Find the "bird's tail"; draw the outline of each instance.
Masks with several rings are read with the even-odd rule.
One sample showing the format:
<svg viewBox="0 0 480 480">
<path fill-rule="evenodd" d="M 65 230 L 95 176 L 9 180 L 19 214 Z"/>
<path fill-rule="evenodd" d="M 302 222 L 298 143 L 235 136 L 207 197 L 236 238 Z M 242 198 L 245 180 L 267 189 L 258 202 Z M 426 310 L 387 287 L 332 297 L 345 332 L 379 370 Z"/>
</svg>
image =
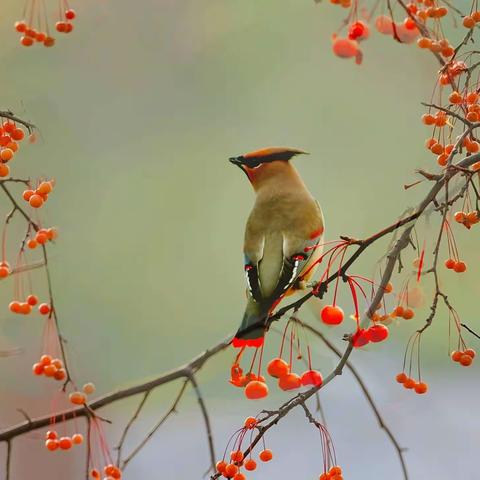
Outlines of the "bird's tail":
<svg viewBox="0 0 480 480">
<path fill-rule="evenodd" d="M 267 306 L 259 304 L 250 297 L 241 324 L 232 342 L 233 347 L 240 347 L 247 346 L 258 347 L 263 344 L 266 327 L 266 323 L 270 308 Z"/>
</svg>

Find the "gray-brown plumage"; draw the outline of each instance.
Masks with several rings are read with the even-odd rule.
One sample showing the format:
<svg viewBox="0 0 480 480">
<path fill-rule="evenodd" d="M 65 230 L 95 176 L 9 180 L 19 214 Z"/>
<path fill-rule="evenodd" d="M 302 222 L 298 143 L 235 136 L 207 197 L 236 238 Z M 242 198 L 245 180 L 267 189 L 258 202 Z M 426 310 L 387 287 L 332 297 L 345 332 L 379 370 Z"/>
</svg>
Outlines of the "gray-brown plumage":
<svg viewBox="0 0 480 480">
<path fill-rule="evenodd" d="M 251 345 L 257 346 L 262 344 L 268 316 L 284 296 L 292 292 L 300 281 L 308 280 L 313 273 L 315 264 L 321 253 L 320 243 L 323 236 L 324 225 L 322 212 L 319 205 L 310 193 L 290 160 L 293 156 L 307 152 L 296 149 L 278 147 L 264 149 L 229 159 L 246 173 L 256 193 L 256 200 L 247 222 L 245 233 L 244 252 L 248 292 L 248 302 L 242 323 L 234 341 L 235 346 Z"/>
</svg>

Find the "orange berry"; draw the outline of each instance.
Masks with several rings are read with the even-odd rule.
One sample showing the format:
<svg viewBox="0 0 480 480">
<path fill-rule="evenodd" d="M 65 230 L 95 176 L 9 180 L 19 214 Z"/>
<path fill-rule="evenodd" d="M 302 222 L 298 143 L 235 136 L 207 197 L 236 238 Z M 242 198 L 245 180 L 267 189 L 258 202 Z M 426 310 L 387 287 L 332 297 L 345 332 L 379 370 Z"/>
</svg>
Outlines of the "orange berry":
<svg viewBox="0 0 480 480">
<path fill-rule="evenodd" d="M 45 366 L 50 365 L 52 361 L 52 357 L 50 355 L 46 354 L 43 354 L 40 359 L 40 363 Z"/>
<path fill-rule="evenodd" d="M 472 364 L 473 360 L 473 359 L 470 355 L 464 354 L 463 354 L 460 359 L 459 362 L 462 366 L 469 366 Z"/>
<path fill-rule="evenodd" d="M 464 223 L 466 219 L 466 216 L 464 212 L 463 211 L 459 211 L 454 214 L 454 218 L 456 222 L 460 223 Z"/>
<path fill-rule="evenodd" d="M 33 45 L 34 41 L 33 38 L 32 38 L 28 36 L 22 36 L 20 40 L 21 44 L 24 46 L 28 47 L 32 45 Z"/>
<path fill-rule="evenodd" d="M 45 182 L 41 182 L 37 189 L 36 188 L 37 193 L 42 195 L 49 194 L 52 190 L 52 185 L 50 182 L 44 181 Z"/>
<path fill-rule="evenodd" d="M 451 354 L 451 359 L 455 362 L 459 362 L 463 354 L 463 352 L 459 351 L 453 351 Z"/>
<path fill-rule="evenodd" d="M 478 114 L 475 112 L 470 112 L 466 114 L 466 119 L 471 122 L 478 122 L 479 118 Z"/>
<path fill-rule="evenodd" d="M 19 147 L 17 142 L 11 141 L 5 146 L 8 148 L 12 150 L 13 152 L 17 152 Z"/>
<path fill-rule="evenodd" d="M 55 27 L 58 32 L 64 33 L 66 31 L 66 27 L 67 23 L 66 22 L 58 21 L 57 23 L 56 21 Z"/>
<path fill-rule="evenodd" d="M 267 370 L 268 374 L 273 377 L 278 378 L 288 374 L 290 371 L 290 367 L 287 362 L 280 358 L 274 358 L 268 363 Z"/>
<path fill-rule="evenodd" d="M 47 234 L 43 233 L 37 233 L 35 239 L 37 243 L 42 245 L 46 243 L 48 241 L 48 237 Z"/>
<path fill-rule="evenodd" d="M 341 467 L 337 466 L 335 466 L 331 468 L 329 472 L 330 475 L 340 475 L 342 474 L 342 470 Z"/>
<path fill-rule="evenodd" d="M 238 451 L 233 451 L 230 453 L 230 457 L 232 461 L 232 462 L 237 463 L 237 464 L 242 462 L 244 458 L 244 455 L 242 451 L 240 450 L 236 450 Z"/>
<path fill-rule="evenodd" d="M 32 370 L 35 376 L 36 374 L 37 376 L 42 375 L 44 370 L 44 366 L 40 363 L 36 363 L 32 366 Z"/>
<path fill-rule="evenodd" d="M 57 372 L 57 368 L 54 365 L 50 364 L 45 366 L 44 367 L 44 372 L 45 376 L 50 377 L 54 377 L 56 372 Z"/>
<path fill-rule="evenodd" d="M 14 153 L 12 149 L 8 148 L 5 148 L 0 151 L 0 160 L 4 161 L 2 162 L 7 162 L 13 158 Z"/>
<path fill-rule="evenodd" d="M 401 373 L 399 373 L 396 377 L 396 381 L 401 384 L 405 383 L 405 382 L 408 378 L 408 376 L 403 372 Z"/>
<path fill-rule="evenodd" d="M 406 389 L 412 389 L 416 386 L 416 382 L 415 380 L 411 378 L 407 378 L 403 385 Z"/>
<path fill-rule="evenodd" d="M 417 45 L 419 48 L 426 49 L 430 49 L 430 48 L 432 44 L 432 40 L 426 37 L 422 37 L 417 40 Z"/>
<path fill-rule="evenodd" d="M 322 376 L 320 372 L 316 370 L 307 370 L 302 374 L 301 378 L 301 382 L 303 386 L 308 386 L 310 385 L 315 386 L 319 386 L 323 383 L 323 379 Z"/>
<path fill-rule="evenodd" d="M 32 307 L 27 303 L 25 302 L 20 304 L 20 309 L 19 313 L 24 314 L 26 315 L 31 313 Z"/>
<path fill-rule="evenodd" d="M 89 382 L 89 383 L 84 384 L 82 388 L 83 392 L 87 395 L 89 395 L 95 392 L 96 387 L 95 386 L 93 383 Z"/>
<path fill-rule="evenodd" d="M 237 466 L 233 464 L 227 464 L 224 471 L 224 476 L 226 476 L 230 478 L 235 476 L 238 472 L 239 470 Z"/>
<path fill-rule="evenodd" d="M 466 216 L 466 222 L 472 225 L 479 223 L 480 219 L 478 215 L 477 211 L 471 211 L 473 212 L 469 212 Z"/>
<path fill-rule="evenodd" d="M 434 144 L 435 145 L 437 142 L 438 141 L 434 138 L 430 138 L 426 140 L 425 144 L 426 148 L 430 150 Z"/>
<path fill-rule="evenodd" d="M 27 201 L 29 201 L 32 196 L 33 196 L 35 192 L 32 190 L 25 190 L 22 195 L 24 200 Z"/>
<path fill-rule="evenodd" d="M 417 394 L 424 394 L 426 393 L 428 389 L 428 385 L 427 384 L 423 382 L 420 382 L 415 385 L 414 389 Z"/>
<path fill-rule="evenodd" d="M 449 156 L 447 153 L 443 153 L 437 157 L 437 164 L 443 167 L 447 165 L 448 160 Z"/>
<path fill-rule="evenodd" d="M 82 444 L 84 439 L 82 434 L 77 433 L 72 436 L 72 440 L 73 444 L 78 445 Z"/>
<path fill-rule="evenodd" d="M 254 417 L 247 417 L 244 422 L 244 427 L 248 429 L 252 429 L 256 426 L 257 422 L 257 419 Z"/>
<path fill-rule="evenodd" d="M 71 448 L 73 444 L 72 441 L 73 440 L 69 437 L 61 437 L 58 443 L 59 443 L 59 445 L 60 449 L 67 450 Z"/>
<path fill-rule="evenodd" d="M 233 480 L 246 480 L 246 476 L 242 473 L 237 473 L 233 478 Z"/>
<path fill-rule="evenodd" d="M 57 370 L 54 375 L 55 380 L 60 381 L 61 381 L 65 380 L 67 376 L 66 371 L 65 369 L 61 368 Z"/>
<path fill-rule="evenodd" d="M 58 236 L 58 232 L 56 228 L 52 227 L 47 230 L 47 235 L 49 240 L 53 240 L 57 238 Z"/>
<path fill-rule="evenodd" d="M 224 473 L 227 465 L 225 461 L 218 461 L 216 464 L 216 469 L 218 473 Z"/>
<path fill-rule="evenodd" d="M 52 451 L 56 450 L 59 446 L 59 441 L 58 441 L 54 439 L 47 439 L 45 443 L 45 447 L 50 451 Z"/>
<path fill-rule="evenodd" d="M 453 269 L 456 263 L 456 261 L 454 259 L 450 258 L 445 261 L 445 265 L 447 269 Z"/>
<path fill-rule="evenodd" d="M 37 247 L 37 245 L 38 245 L 36 240 L 34 239 L 30 239 L 27 243 L 28 248 L 33 249 Z"/>
<path fill-rule="evenodd" d="M 468 152 L 471 153 L 477 153 L 480 149 L 480 145 L 478 142 L 474 141 L 469 143 L 465 146 L 465 147 Z M 480 118 L 478 115 L 477 113 L 477 117 Z"/>
<path fill-rule="evenodd" d="M 449 97 L 449 102 L 452 104 L 460 104 L 463 102 L 463 98 L 461 94 L 457 91 L 455 91 L 451 93 Z"/>
<path fill-rule="evenodd" d="M 45 315 L 49 314 L 50 312 L 50 307 L 48 304 L 44 303 L 43 303 L 39 305 L 38 310 L 40 314 Z"/>
<path fill-rule="evenodd" d="M 255 380 L 251 380 L 246 386 L 244 391 L 245 395 L 248 399 L 260 399 L 266 397 L 268 394 L 268 387 L 265 382 Z"/>
<path fill-rule="evenodd" d="M 435 118 L 433 115 L 429 114 L 425 114 L 423 115 L 422 116 L 422 122 L 426 125 L 431 125 L 435 124 Z"/>
<path fill-rule="evenodd" d="M 0 177 L 5 178 L 3 177 L 7 177 L 10 173 L 10 169 L 8 165 L 1 163 L 0 164 Z"/>
<path fill-rule="evenodd" d="M 58 435 L 56 431 L 47 431 L 45 437 L 47 439 L 57 439 L 58 437 Z"/>
<path fill-rule="evenodd" d="M 403 318 L 406 320 L 410 320 L 410 319 L 414 318 L 415 314 L 413 310 L 410 308 L 406 308 L 403 314 Z"/>
<path fill-rule="evenodd" d="M 403 306 L 399 305 L 394 309 L 393 314 L 398 317 L 403 317 L 404 313 L 405 310 Z"/>
<path fill-rule="evenodd" d="M 390 282 L 388 282 L 384 289 L 385 293 L 391 293 L 393 290 L 393 284 Z"/>
<path fill-rule="evenodd" d="M 11 303 L 10 301 L 9 307 L 10 311 L 14 313 L 20 313 L 21 307 L 21 306 L 20 302 L 16 301 L 12 301 Z"/>
<path fill-rule="evenodd" d="M 65 18 L 69 20 L 73 20 L 76 16 L 76 12 L 73 9 L 69 9 L 65 11 Z"/>
<path fill-rule="evenodd" d="M 322 308 L 321 313 L 321 318 L 324 323 L 330 325 L 336 325 L 341 324 L 344 318 L 344 314 L 343 310 L 339 307 L 334 305 L 327 305 Z"/>
<path fill-rule="evenodd" d="M 85 404 L 86 400 L 86 395 L 81 392 L 80 392 L 76 391 L 78 392 L 73 392 L 69 395 L 69 399 L 71 403 L 77 405 L 81 405 Z"/>
<path fill-rule="evenodd" d="M 475 24 L 475 20 L 471 17 L 469 16 L 465 16 L 462 22 L 464 27 L 470 29 L 474 28 Z"/>
<path fill-rule="evenodd" d="M 301 377 L 294 373 L 289 374 L 279 378 L 279 380 L 278 384 L 279 388 L 285 391 L 296 389 L 300 387 L 301 387 Z"/>
<path fill-rule="evenodd" d="M 44 201 L 42 197 L 41 196 L 37 194 L 33 194 L 29 199 L 29 203 L 31 207 L 35 208 L 39 208 L 43 205 Z"/>
<path fill-rule="evenodd" d="M 53 37 L 47 36 L 44 41 L 43 43 L 45 47 L 51 47 L 55 44 L 55 40 Z M 36 141 L 36 137 L 32 134 L 30 137 L 30 142 L 33 143 Z"/>
<path fill-rule="evenodd" d="M 273 458 L 273 454 L 271 450 L 270 449 L 266 449 L 262 451 L 261 451 L 259 455 L 260 460 L 264 462 L 268 462 L 269 461 Z"/>
<path fill-rule="evenodd" d="M 92 469 L 90 472 L 90 476 L 94 479 L 100 479 L 101 475 L 99 471 L 96 469 Z"/>
<path fill-rule="evenodd" d="M 16 128 L 15 129 L 11 134 L 11 138 L 16 141 L 20 141 L 24 139 L 25 134 L 22 128 Z"/>
<path fill-rule="evenodd" d="M 458 273 L 462 273 L 466 271 L 467 270 L 467 266 L 466 263 L 462 261 L 459 261 L 455 263 L 453 270 Z"/>
<path fill-rule="evenodd" d="M 466 355 L 470 356 L 472 359 L 475 358 L 476 354 L 475 350 L 471 349 L 466 349 L 463 353 Z"/>
<path fill-rule="evenodd" d="M 253 471 L 256 469 L 257 465 L 257 464 L 254 459 L 250 459 L 245 462 L 244 467 L 247 471 Z"/>
<path fill-rule="evenodd" d="M 0 269 L 0 278 L 6 278 L 10 274 L 10 270 L 9 268 L 5 266 L 1 266 Z"/>
<path fill-rule="evenodd" d="M 52 365 L 53 365 L 58 369 L 64 368 L 63 367 L 63 361 L 57 358 L 56 359 L 52 359 Z"/>
<path fill-rule="evenodd" d="M 439 143 L 435 143 L 430 149 L 434 154 L 439 155 L 443 153 L 444 153 L 444 146 Z"/>
<path fill-rule="evenodd" d="M 27 29 L 27 25 L 25 21 L 18 21 L 14 23 L 15 29 L 15 30 L 20 33 L 24 33 Z"/>
</svg>

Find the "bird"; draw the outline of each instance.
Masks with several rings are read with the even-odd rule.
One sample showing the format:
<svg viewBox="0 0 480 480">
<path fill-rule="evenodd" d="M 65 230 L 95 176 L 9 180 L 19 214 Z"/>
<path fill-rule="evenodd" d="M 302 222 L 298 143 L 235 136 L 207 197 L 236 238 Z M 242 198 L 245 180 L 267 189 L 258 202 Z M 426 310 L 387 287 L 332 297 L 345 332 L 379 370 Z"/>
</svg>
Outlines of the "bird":
<svg viewBox="0 0 480 480">
<path fill-rule="evenodd" d="M 255 202 L 246 223 L 244 239 L 244 270 L 247 286 L 247 303 L 241 325 L 232 341 L 233 347 L 259 347 L 263 345 L 265 334 L 268 328 L 268 319 L 278 304 L 287 296 L 304 287 L 313 274 L 321 256 L 324 227 L 324 218 L 320 205 L 311 194 L 291 161 L 294 156 L 309 154 L 303 150 L 286 147 L 267 147 L 237 156 L 229 158 L 230 162 L 239 167 L 247 177 L 256 195 Z"/>
</svg>

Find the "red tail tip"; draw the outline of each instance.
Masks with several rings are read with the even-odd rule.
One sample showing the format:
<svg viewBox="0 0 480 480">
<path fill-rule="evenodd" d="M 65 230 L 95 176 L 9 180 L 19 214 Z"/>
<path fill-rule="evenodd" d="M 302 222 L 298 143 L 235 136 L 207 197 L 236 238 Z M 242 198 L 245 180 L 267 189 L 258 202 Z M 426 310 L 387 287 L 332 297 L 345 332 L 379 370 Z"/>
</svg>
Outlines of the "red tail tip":
<svg viewBox="0 0 480 480">
<path fill-rule="evenodd" d="M 235 337 L 234 337 L 232 341 L 232 345 L 234 348 L 249 347 L 255 347 L 257 348 L 262 346 L 264 342 L 264 338 L 262 337 L 257 338 L 253 339 L 246 339 Z"/>
</svg>

